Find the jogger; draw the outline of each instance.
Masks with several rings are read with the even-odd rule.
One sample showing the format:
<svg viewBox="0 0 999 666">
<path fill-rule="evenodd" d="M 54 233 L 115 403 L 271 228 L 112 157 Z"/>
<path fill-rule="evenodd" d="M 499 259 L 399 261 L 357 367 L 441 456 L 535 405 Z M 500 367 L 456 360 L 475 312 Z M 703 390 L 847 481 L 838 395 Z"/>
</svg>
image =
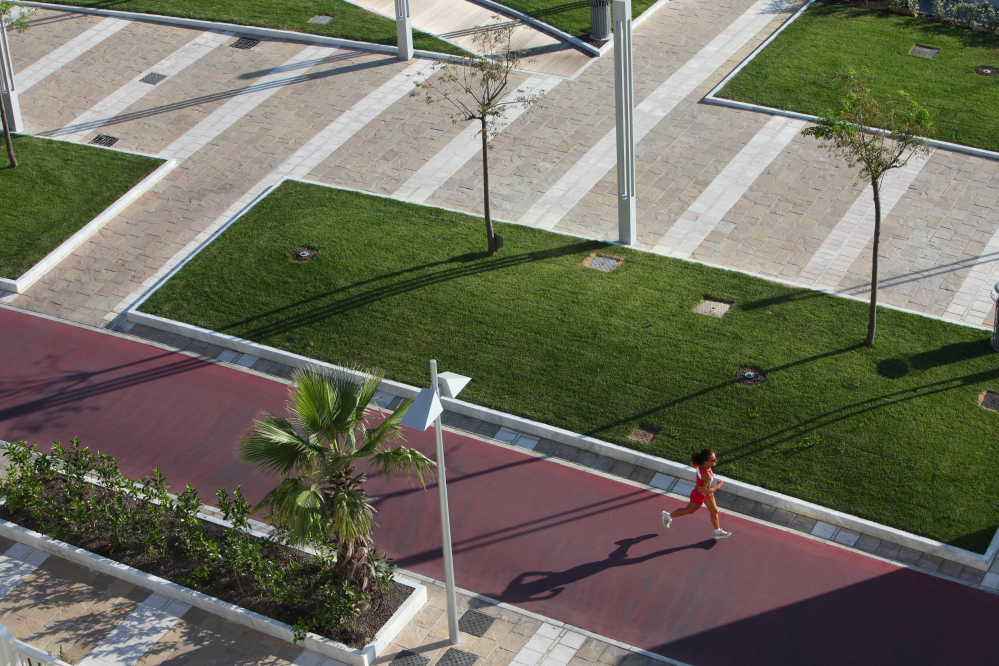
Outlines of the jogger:
<svg viewBox="0 0 999 666">
<path fill-rule="evenodd" d="M 690 503 L 685 507 L 671 514 L 666 511 L 662 511 L 662 523 L 664 528 L 669 529 L 671 523 L 674 518 L 694 513 L 703 505 L 707 506 L 714 529 L 714 539 L 721 539 L 731 536 L 730 532 L 721 530 L 717 505 L 714 494 L 725 483 L 721 480 L 715 480 L 712 469 L 717 461 L 717 455 L 710 449 L 692 452 L 691 463 L 697 470 L 697 482 L 694 489 L 690 495 Z"/>
</svg>

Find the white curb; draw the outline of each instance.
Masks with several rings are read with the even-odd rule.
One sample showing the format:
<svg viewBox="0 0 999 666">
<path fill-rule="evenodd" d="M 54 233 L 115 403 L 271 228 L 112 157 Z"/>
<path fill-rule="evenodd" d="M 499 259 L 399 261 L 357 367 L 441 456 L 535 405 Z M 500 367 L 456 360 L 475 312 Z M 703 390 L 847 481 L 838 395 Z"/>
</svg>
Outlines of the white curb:
<svg viewBox="0 0 999 666">
<path fill-rule="evenodd" d="M 164 178 L 177 164 L 177 160 L 169 159 L 105 210 L 75 233 L 22 275 L 14 280 L 0 277 L 0 290 L 21 294 L 96 233 L 106 224 L 140 196 L 148 191 Z M 156 156 L 142 155 L 149 158 Z M 130 151 L 113 151 L 117 152 L 132 152 Z"/>
<path fill-rule="evenodd" d="M 87 568 L 140 586 L 166 598 L 187 604 L 290 643 L 295 643 L 291 626 L 166 580 L 40 534 L 13 523 L 0 519 L 0 535 L 39 550 L 58 556 Z M 310 632 L 300 644 L 306 648 L 342 662 L 350 666 L 371 666 L 379 654 L 392 643 L 394 639 L 428 601 L 427 589 L 418 582 L 397 574 L 395 581 L 412 588 L 412 592 L 365 648 L 355 649 Z"/>
</svg>

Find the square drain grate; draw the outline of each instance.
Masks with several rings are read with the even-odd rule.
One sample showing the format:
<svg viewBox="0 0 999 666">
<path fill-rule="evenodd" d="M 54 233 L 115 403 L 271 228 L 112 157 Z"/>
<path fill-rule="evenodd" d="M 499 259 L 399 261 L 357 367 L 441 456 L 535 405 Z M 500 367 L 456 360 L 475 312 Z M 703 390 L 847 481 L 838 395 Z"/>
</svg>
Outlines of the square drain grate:
<svg viewBox="0 0 999 666">
<path fill-rule="evenodd" d="M 155 85 L 167 78 L 167 75 L 160 74 L 156 73 L 150 73 L 140 79 L 140 82 Z"/>
<path fill-rule="evenodd" d="M 459 620 L 459 631 L 478 637 L 483 637 L 485 633 L 493 623 L 495 618 L 479 611 L 475 610 L 467 610 Z"/>
<path fill-rule="evenodd" d="M 309 23 L 320 24 L 325 25 L 329 23 L 333 20 L 334 16 L 322 15 L 318 15 L 313 17 L 308 21 Z"/>
<path fill-rule="evenodd" d="M 403 650 L 398 653 L 396 657 L 392 659 L 389 666 L 426 666 L 430 661 L 430 659 L 420 654 L 407 650 Z"/>
<path fill-rule="evenodd" d="M 98 134 L 95 138 L 90 141 L 90 144 L 95 145 L 107 147 L 113 146 L 119 139 L 108 135 Z"/>
<path fill-rule="evenodd" d="M 256 39 L 248 38 L 239 38 L 236 42 L 230 45 L 233 48 L 241 49 L 245 50 L 250 49 L 258 45 L 260 40 Z"/>
<path fill-rule="evenodd" d="M 586 265 L 592 268 L 606 272 L 610 272 L 619 266 L 622 262 L 621 258 L 608 255 L 597 254 L 593 257 L 592 257 Z"/>
<path fill-rule="evenodd" d="M 999 412 L 999 392 L 988 388 L 980 397 L 980 406 L 991 411 Z"/>
<path fill-rule="evenodd" d="M 708 299 L 702 299 L 692 311 L 698 313 L 718 317 L 723 317 L 730 309 L 732 304 Z"/>
<path fill-rule="evenodd" d="M 918 45 L 914 45 L 908 54 L 926 58 L 935 58 L 939 53 L 941 49 Z"/>
<path fill-rule="evenodd" d="M 478 657 L 474 654 L 470 653 L 451 647 L 447 651 L 438 662 L 438 666 L 472 666 Z"/>
<path fill-rule="evenodd" d="M 629 439 L 649 444 L 652 443 L 655 438 L 659 433 L 659 431 L 645 426 L 639 426 L 629 435 Z"/>
</svg>

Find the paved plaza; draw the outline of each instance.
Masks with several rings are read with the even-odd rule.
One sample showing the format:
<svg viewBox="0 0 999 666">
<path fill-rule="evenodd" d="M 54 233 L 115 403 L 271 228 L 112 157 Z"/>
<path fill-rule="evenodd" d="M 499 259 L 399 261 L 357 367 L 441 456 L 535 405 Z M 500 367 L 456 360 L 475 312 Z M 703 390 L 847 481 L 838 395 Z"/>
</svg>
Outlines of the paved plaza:
<svg viewBox="0 0 999 666">
<path fill-rule="evenodd" d="M 403 63 L 382 54 L 266 39 L 249 51 L 229 48 L 235 35 L 152 23 L 40 10 L 28 32 L 11 36 L 23 112 L 30 133 L 82 142 L 100 133 L 117 137 L 116 148 L 179 159 L 180 166 L 24 294 L 2 298 L 17 307 L 94 325 L 106 325 L 211 233 L 283 177 L 295 177 L 480 214 L 482 203 L 481 158 L 473 129 L 455 124 L 407 92 L 430 71 L 431 61 Z M 863 296 L 868 285 L 873 208 L 868 191 L 852 171 L 800 134 L 802 121 L 702 103 L 702 97 L 799 7 L 781 0 L 671 1 L 640 26 L 634 37 L 639 246 L 648 250 L 734 268 L 770 278 Z M 937 148 L 929 157 L 891 175 L 887 184 L 881 267 L 881 302 L 978 326 L 989 320 L 989 287 L 999 279 L 999 162 Z M 533 72 L 519 73 L 515 82 L 521 89 L 548 93 L 541 109 L 511 113 L 490 157 L 494 215 L 503 219 L 597 239 L 617 239 L 612 57 L 595 59 L 572 78 Z M 136 81 L 150 71 L 168 75 L 154 86 Z"/>
</svg>

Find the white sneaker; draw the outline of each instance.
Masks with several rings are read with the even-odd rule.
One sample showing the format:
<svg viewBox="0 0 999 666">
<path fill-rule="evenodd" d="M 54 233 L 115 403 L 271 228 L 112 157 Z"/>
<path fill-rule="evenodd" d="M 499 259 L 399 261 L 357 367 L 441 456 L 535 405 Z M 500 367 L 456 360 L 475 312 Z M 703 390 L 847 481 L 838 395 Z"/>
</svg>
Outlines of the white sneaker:
<svg viewBox="0 0 999 666">
<path fill-rule="evenodd" d="M 720 529 L 716 529 L 714 533 L 714 538 L 716 540 L 725 538 L 730 537 L 732 533 L 724 531 Z"/>
<path fill-rule="evenodd" d="M 672 517 L 670 515 L 667 511 L 662 511 L 662 524 L 665 529 L 669 529 L 670 525 L 672 521 Z"/>
</svg>

